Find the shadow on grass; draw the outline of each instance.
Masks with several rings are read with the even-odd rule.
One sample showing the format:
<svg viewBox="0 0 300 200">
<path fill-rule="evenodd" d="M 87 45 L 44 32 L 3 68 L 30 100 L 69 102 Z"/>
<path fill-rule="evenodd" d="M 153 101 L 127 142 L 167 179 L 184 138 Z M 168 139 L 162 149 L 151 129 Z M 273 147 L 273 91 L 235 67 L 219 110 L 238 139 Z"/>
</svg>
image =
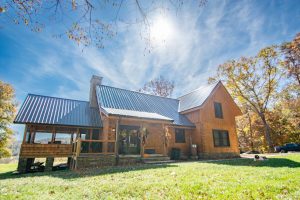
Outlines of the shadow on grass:
<svg viewBox="0 0 300 200">
<path fill-rule="evenodd" d="M 253 159 L 247 158 L 243 158 L 245 159 L 235 159 L 229 160 L 211 161 L 206 161 L 208 162 L 203 161 L 201 162 L 210 163 L 224 165 L 237 166 L 241 166 L 260 167 L 269 167 L 276 168 L 285 167 L 292 168 L 296 168 L 300 167 L 300 163 L 286 158 L 268 158 L 267 160 L 261 161 L 254 161 Z"/>
<path fill-rule="evenodd" d="M 13 174 L 13 171 L 2 173 L 0 173 L 0 180 L 7 179 L 23 178 L 28 177 L 39 177 L 48 176 L 60 178 L 65 179 L 73 179 L 85 177 L 89 177 L 101 175 L 106 175 L 118 173 L 123 173 L 128 172 L 145 170 L 152 169 L 157 169 L 173 167 L 177 167 L 176 165 L 162 164 L 155 165 L 145 164 L 146 165 L 126 166 L 119 166 L 103 168 L 90 169 L 74 171 L 68 170 L 57 171 L 47 172 L 38 172 L 34 173 L 18 174 Z"/>
</svg>

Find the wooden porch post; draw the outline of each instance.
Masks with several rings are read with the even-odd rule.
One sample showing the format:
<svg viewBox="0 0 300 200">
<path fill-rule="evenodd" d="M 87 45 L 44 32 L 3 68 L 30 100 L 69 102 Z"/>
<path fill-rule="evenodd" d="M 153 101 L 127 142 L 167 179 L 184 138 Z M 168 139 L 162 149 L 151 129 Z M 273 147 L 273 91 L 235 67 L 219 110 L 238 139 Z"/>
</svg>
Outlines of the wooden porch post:
<svg viewBox="0 0 300 200">
<path fill-rule="evenodd" d="M 163 148 L 163 154 L 165 157 L 166 153 L 166 144 L 167 146 L 166 141 L 166 135 L 165 124 L 162 124 L 163 132 L 162 130 L 163 136 L 162 134 Z"/>
<path fill-rule="evenodd" d="M 193 150 L 192 143 L 193 145 L 192 140 L 192 134 L 191 136 L 192 132 L 190 131 L 189 135 L 190 149 L 190 156 L 192 156 L 192 148 Z"/>
<path fill-rule="evenodd" d="M 144 129 L 144 125 L 145 124 L 141 123 L 140 128 L 141 135 L 140 148 L 140 154 L 143 159 L 144 155 L 144 143 L 147 141 L 144 141 L 144 134 L 145 136 Z"/>
<path fill-rule="evenodd" d="M 23 143 L 22 141 L 23 144 L 26 143 L 27 129 L 27 123 L 25 126 L 24 132 Z M 29 132 L 29 134 L 30 134 L 30 133 Z"/>
<path fill-rule="evenodd" d="M 116 122 L 116 129 L 115 133 L 116 131 L 115 140 L 115 154 L 118 159 L 119 154 L 118 149 L 119 151 L 119 128 L 120 118 L 118 118 Z"/>
<path fill-rule="evenodd" d="M 35 127 L 31 126 L 30 129 L 31 138 L 30 139 L 30 143 L 34 143 L 35 139 L 35 135 L 36 135 L 35 131 L 36 131 Z"/>
<path fill-rule="evenodd" d="M 51 143 L 52 145 L 55 141 L 55 127 L 52 128 L 52 134 Z"/>
</svg>

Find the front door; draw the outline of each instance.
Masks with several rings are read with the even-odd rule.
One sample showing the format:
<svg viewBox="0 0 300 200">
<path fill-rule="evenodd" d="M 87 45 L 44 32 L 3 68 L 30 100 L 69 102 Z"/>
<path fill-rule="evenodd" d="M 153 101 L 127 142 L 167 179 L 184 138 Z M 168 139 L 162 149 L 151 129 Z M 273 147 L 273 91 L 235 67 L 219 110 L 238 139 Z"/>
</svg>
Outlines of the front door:
<svg viewBox="0 0 300 200">
<path fill-rule="evenodd" d="M 122 125 L 120 126 L 119 145 L 119 154 L 128 155 L 136 155 L 140 154 L 140 138 L 139 127 L 137 126 L 132 126 Z"/>
</svg>

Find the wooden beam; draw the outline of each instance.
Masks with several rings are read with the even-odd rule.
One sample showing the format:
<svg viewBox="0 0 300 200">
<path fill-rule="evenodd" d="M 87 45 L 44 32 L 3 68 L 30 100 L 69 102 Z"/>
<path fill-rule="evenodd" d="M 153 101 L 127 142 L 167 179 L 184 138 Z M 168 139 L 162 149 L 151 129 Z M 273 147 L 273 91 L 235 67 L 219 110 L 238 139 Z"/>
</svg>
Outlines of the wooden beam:
<svg viewBox="0 0 300 200">
<path fill-rule="evenodd" d="M 144 155 L 144 141 L 145 143 L 144 138 L 145 133 L 144 130 L 144 126 L 142 122 L 140 125 L 140 126 L 141 141 L 140 142 L 140 154 L 143 159 Z"/>
<path fill-rule="evenodd" d="M 27 129 L 27 125 L 25 125 L 24 134 L 23 139 L 23 143 L 22 141 L 23 144 L 26 143 Z M 29 132 L 29 134 L 30 134 L 30 133 Z"/>
<path fill-rule="evenodd" d="M 115 143 L 115 154 L 117 158 L 119 155 L 118 148 L 119 150 L 119 127 L 121 118 L 118 118 L 116 121 L 116 128 Z"/>
</svg>

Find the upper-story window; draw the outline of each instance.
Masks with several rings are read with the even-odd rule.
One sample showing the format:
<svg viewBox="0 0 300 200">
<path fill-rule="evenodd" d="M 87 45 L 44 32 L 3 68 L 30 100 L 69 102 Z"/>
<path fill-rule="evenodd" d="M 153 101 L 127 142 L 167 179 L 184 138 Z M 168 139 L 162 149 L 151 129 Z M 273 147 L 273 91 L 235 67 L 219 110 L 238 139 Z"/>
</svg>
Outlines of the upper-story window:
<svg viewBox="0 0 300 200">
<path fill-rule="evenodd" d="M 223 118 L 222 105 L 221 103 L 215 102 L 214 102 L 215 116 L 217 118 L 221 118 L 222 119 Z"/>
<path fill-rule="evenodd" d="M 185 143 L 185 130 L 183 129 L 177 129 L 176 127 L 175 132 L 175 143 Z"/>
</svg>

